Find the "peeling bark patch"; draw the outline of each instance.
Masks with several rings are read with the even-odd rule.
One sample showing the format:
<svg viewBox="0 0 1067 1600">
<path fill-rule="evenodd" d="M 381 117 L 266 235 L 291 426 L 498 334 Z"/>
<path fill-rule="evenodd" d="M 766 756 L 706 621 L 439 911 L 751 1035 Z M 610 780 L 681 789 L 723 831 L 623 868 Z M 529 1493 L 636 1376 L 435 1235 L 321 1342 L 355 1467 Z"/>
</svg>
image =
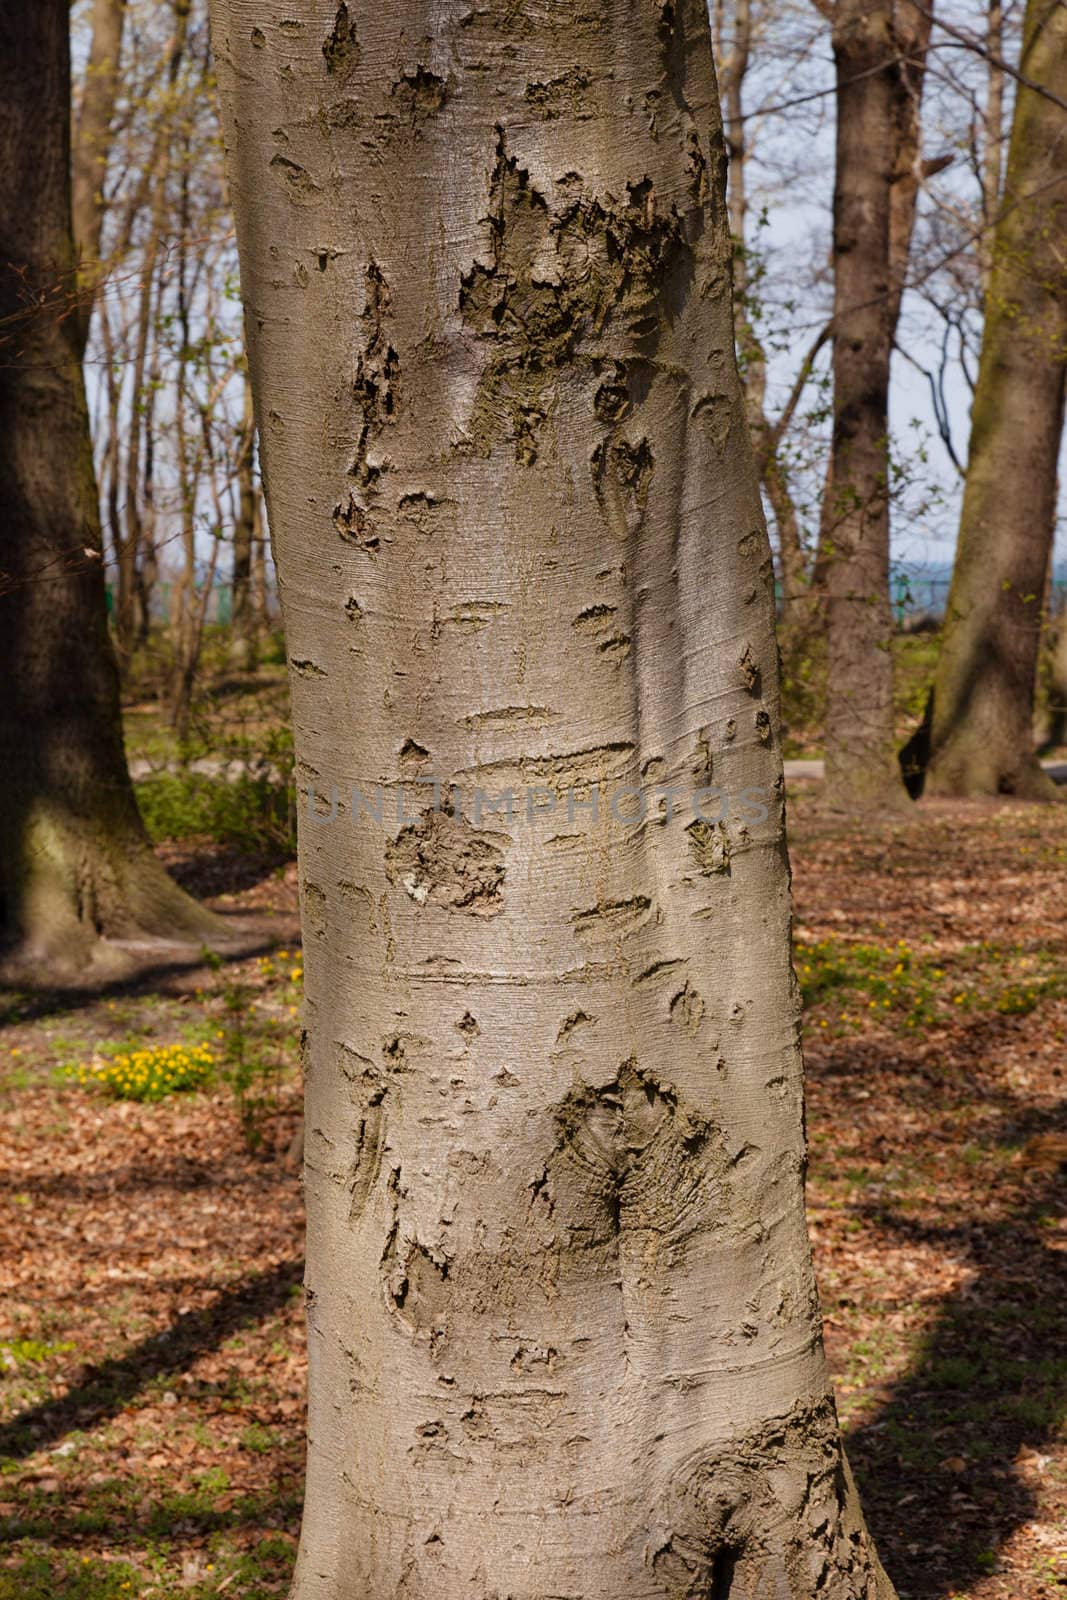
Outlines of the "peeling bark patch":
<svg viewBox="0 0 1067 1600">
<path fill-rule="evenodd" d="M 327 898 L 324 890 L 318 884 L 306 879 L 301 886 L 303 915 L 306 928 L 316 939 L 325 938 L 326 924 Z"/>
<path fill-rule="evenodd" d="M 505 836 L 475 830 L 464 819 L 451 817 L 440 811 L 427 810 L 419 821 L 406 828 L 387 844 L 385 855 L 386 874 L 391 883 L 399 884 L 418 905 L 432 904 L 444 909 L 489 917 L 503 911 L 502 887 L 505 875 L 504 852 Z"/>
<path fill-rule="evenodd" d="M 643 437 L 634 443 L 626 440 L 602 441 L 593 451 L 590 463 L 594 488 L 598 501 L 609 523 L 619 533 L 636 531 L 646 507 L 654 469 L 654 456 L 648 439 Z"/>
<path fill-rule="evenodd" d="M 554 1372 L 558 1357 L 558 1350 L 552 1346 L 540 1346 L 518 1345 L 510 1361 L 511 1370 L 518 1374 L 524 1374 L 536 1369 L 543 1368 L 550 1372 Z"/>
<path fill-rule="evenodd" d="M 705 1012 L 705 1003 L 698 992 L 687 983 L 683 989 L 674 995 L 670 1003 L 669 1010 L 670 1020 L 690 1035 L 695 1035 L 699 1028 Z"/>
<path fill-rule="evenodd" d="M 457 604 L 443 620 L 444 624 L 454 626 L 466 633 L 479 632 L 490 626 L 494 619 L 509 609 L 508 603 L 492 600 L 471 600 Z"/>
<path fill-rule="evenodd" d="M 760 674 L 759 668 L 755 661 L 750 644 L 746 643 L 743 648 L 737 662 L 737 668 L 741 682 L 748 691 L 753 694 L 759 694 Z"/>
<path fill-rule="evenodd" d="M 625 937 L 641 928 L 648 920 L 651 913 L 651 901 L 643 894 L 625 900 L 601 902 L 596 906 L 576 913 L 572 919 L 576 934 L 591 941 L 605 941 Z"/>
<path fill-rule="evenodd" d="M 702 876 L 711 876 L 730 873 L 730 850 L 729 837 L 722 823 L 711 823 L 699 817 L 686 828 L 690 843 L 690 851 Z"/>
<path fill-rule="evenodd" d="M 390 1036 L 383 1041 L 382 1056 L 386 1071 L 393 1075 L 402 1075 L 414 1069 L 408 1057 L 415 1054 L 425 1045 L 426 1041 L 413 1035 L 399 1033 Z"/>
<path fill-rule="evenodd" d="M 457 774 L 457 778 L 470 777 L 485 785 L 492 783 L 498 787 L 545 785 L 558 793 L 585 791 L 595 783 L 602 783 L 615 776 L 625 767 L 634 752 L 635 746 L 628 742 L 619 742 L 556 755 L 521 756 L 484 764 Z"/>
<path fill-rule="evenodd" d="M 618 609 L 610 604 L 595 604 L 587 607 L 572 620 L 572 626 L 577 629 L 595 634 L 599 634 L 612 625 Z"/>
<path fill-rule="evenodd" d="M 758 739 L 765 744 L 770 744 L 772 736 L 772 727 L 770 715 L 765 709 L 759 709 L 755 716 L 755 729 Z"/>
<path fill-rule="evenodd" d="M 269 169 L 272 176 L 294 205 L 312 207 L 320 203 L 322 191 L 319 186 L 304 168 L 284 155 L 277 153 L 270 160 Z"/>
<path fill-rule="evenodd" d="M 527 82 L 524 92 L 525 102 L 544 120 L 554 120 L 568 113 L 580 120 L 586 120 L 591 113 L 583 110 L 584 93 L 591 81 L 590 74 L 582 68 L 572 67 L 566 71 L 548 80 Z"/>
<path fill-rule="evenodd" d="M 338 6 L 333 27 L 323 43 L 322 51 L 328 73 L 342 81 L 347 78 L 358 64 L 360 59 L 360 49 L 347 4 L 342 0 Z"/>
<path fill-rule="evenodd" d="M 440 507 L 441 503 L 434 494 L 428 491 L 414 491 L 401 496 L 397 504 L 398 515 L 409 521 L 421 534 L 428 535 L 433 531 L 434 515 Z"/>
<path fill-rule="evenodd" d="M 560 713 L 549 708 L 535 705 L 506 706 L 473 713 L 465 717 L 460 725 L 471 731 L 485 730 L 503 731 L 513 727 L 535 726 L 540 727 L 559 717 Z"/>
<path fill-rule="evenodd" d="M 707 393 L 698 397 L 691 410 L 692 418 L 701 420 L 707 427 L 714 447 L 720 454 L 725 448 L 731 432 L 736 405 L 735 401 L 729 394 Z"/>
<path fill-rule="evenodd" d="M 332 520 L 334 527 L 344 541 L 367 553 L 376 554 L 380 549 L 381 541 L 371 522 L 366 508 L 359 503 L 350 491 L 345 502 L 340 502 L 334 507 Z"/>
<path fill-rule="evenodd" d="M 398 353 L 386 337 L 386 327 L 391 305 L 391 291 L 378 263 L 372 258 L 365 272 L 365 305 L 360 317 L 367 334 L 364 349 L 358 356 L 353 384 L 353 396 L 361 414 L 361 427 L 349 473 L 365 488 L 372 486 L 380 475 L 380 469 L 368 463 L 368 451 L 372 434 L 394 421 L 399 413 L 400 395 L 400 361 Z"/>
<path fill-rule="evenodd" d="M 446 101 L 448 92 L 445 80 L 421 64 L 412 72 L 404 72 L 392 85 L 391 94 L 402 110 L 416 123 L 440 110 Z"/>
<path fill-rule="evenodd" d="M 561 1042 L 572 1034 L 577 1028 L 594 1024 L 596 1020 L 581 1010 L 577 1010 L 564 1019 L 559 1028 L 556 1039 L 557 1044 Z"/>
<path fill-rule="evenodd" d="M 398 761 L 401 768 L 411 769 L 421 766 L 429 757 L 429 751 L 414 739 L 408 736 L 399 750 Z"/>
<path fill-rule="evenodd" d="M 392 1307 L 413 1333 L 429 1330 L 440 1323 L 448 1301 L 448 1291 L 444 1288 L 448 1278 L 448 1261 L 437 1258 L 419 1242 L 411 1241 L 402 1249 L 399 1244 L 399 1227 L 395 1220 L 381 1259 L 381 1271 L 387 1297 Z"/>
<path fill-rule="evenodd" d="M 690 770 L 694 779 L 699 786 L 704 787 L 710 785 L 713 775 L 713 758 L 709 739 L 706 731 L 702 731 L 697 741 Z"/>
<path fill-rule="evenodd" d="M 600 385 L 594 398 L 594 413 L 598 421 L 607 425 L 613 425 L 619 423 L 630 408 L 630 398 L 627 377 L 627 370 L 624 363 L 616 361 L 614 365 L 614 374 Z"/>
<path fill-rule="evenodd" d="M 652 982 L 673 972 L 687 964 L 686 958 L 669 958 L 657 961 L 646 968 L 632 980 L 632 986 L 637 987 Z"/>
<path fill-rule="evenodd" d="M 354 1224 L 363 1212 L 368 1197 L 379 1174 L 384 1135 L 385 1118 L 383 1104 L 387 1088 L 383 1083 L 373 1090 L 359 1122 L 356 1139 L 356 1148 L 350 1178 L 350 1194 L 349 1223 Z"/>
<path fill-rule="evenodd" d="M 597 653 L 608 659 L 614 667 L 618 667 L 630 654 L 632 641 L 629 635 L 619 634 L 602 641 L 597 645 Z"/>
<path fill-rule="evenodd" d="M 690 191 L 695 205 L 703 207 L 708 194 L 707 163 L 701 147 L 699 136 L 695 129 L 690 129 L 687 134 L 687 169 Z"/>
<path fill-rule="evenodd" d="M 498 129 L 486 220 L 492 260 L 476 259 L 460 281 L 459 312 L 468 329 L 495 346 L 485 367 L 468 430 L 467 448 L 487 456 L 505 421 L 520 460 L 536 460 L 537 437 L 549 406 L 544 393 L 554 387 L 560 366 L 570 361 L 585 339 L 600 338 L 614 322 L 627 337 L 655 344 L 675 305 L 683 300 L 692 271 L 692 255 L 684 223 L 674 208 L 660 211 L 648 180 L 629 185 L 627 202 L 594 198 L 559 184 L 552 205 L 531 181 L 529 171 L 508 153 L 503 129 Z M 621 415 L 627 399 L 621 389 L 614 403 L 606 394 L 603 403 L 609 416 Z M 616 384 L 626 369 L 616 362 Z"/>
</svg>

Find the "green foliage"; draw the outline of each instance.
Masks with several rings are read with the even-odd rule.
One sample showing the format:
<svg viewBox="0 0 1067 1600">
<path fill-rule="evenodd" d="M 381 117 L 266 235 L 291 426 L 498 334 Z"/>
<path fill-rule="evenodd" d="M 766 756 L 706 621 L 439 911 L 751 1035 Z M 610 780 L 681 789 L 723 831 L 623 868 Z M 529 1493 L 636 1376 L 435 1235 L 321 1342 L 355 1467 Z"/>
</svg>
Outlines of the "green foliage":
<svg viewBox="0 0 1067 1600">
<path fill-rule="evenodd" d="M 134 1567 L 124 1561 L 110 1561 L 97 1557 L 79 1556 L 75 1553 L 58 1554 L 33 1552 L 0 1570 L 0 1600 L 127 1600 L 142 1592 L 141 1576 Z"/>
<path fill-rule="evenodd" d="M 242 1430 L 240 1441 L 242 1448 L 256 1454 L 270 1454 L 279 1448 L 279 1437 L 273 1430 L 257 1423 L 253 1423 Z"/>
<path fill-rule="evenodd" d="M 0 1340 L 0 1358 L 4 1365 L 40 1364 L 76 1348 L 72 1342 L 47 1343 L 36 1338 Z"/>
<path fill-rule="evenodd" d="M 257 1020 L 253 1002 L 255 991 L 248 983 L 227 982 L 221 991 L 226 1017 L 223 1051 L 223 1075 L 235 1097 L 242 1130 L 248 1149 L 255 1151 L 263 1144 L 265 1122 L 277 1107 L 279 1085 L 285 1062 L 279 1051 L 277 1036 Z M 297 1010 L 303 975 L 302 958 L 298 955 L 291 957 L 287 951 L 278 951 L 275 957 L 265 956 L 259 959 L 259 977 L 269 982 L 281 979 L 282 997 L 291 1015 Z"/>
<path fill-rule="evenodd" d="M 204 1087 L 211 1081 L 215 1070 L 215 1057 L 208 1045 L 174 1045 L 120 1050 L 101 1062 L 80 1065 L 71 1074 L 80 1085 L 101 1087 L 111 1098 L 156 1103 L 174 1093 L 195 1091 Z"/>
<path fill-rule="evenodd" d="M 947 974 L 927 958 L 917 955 L 904 941 L 886 947 L 865 943 L 846 943 L 829 939 L 796 945 L 794 959 L 806 1007 L 833 1001 L 844 1006 L 838 1017 L 841 1024 L 858 1023 L 860 1013 L 892 1013 L 892 1019 L 911 1029 L 924 1028 L 936 1016 L 936 1004 Z"/>
<path fill-rule="evenodd" d="M 873 1020 L 915 1031 L 966 1013 L 1022 1015 L 1033 1011 L 1042 1000 L 1067 994 L 1067 981 L 1051 952 L 999 946 L 989 942 L 963 948 L 941 964 L 935 955 L 914 950 L 904 940 L 890 946 L 828 939 L 812 942 L 797 941 L 793 957 L 806 1008 L 835 1007 L 834 1024 L 839 1032 Z M 817 1025 L 830 1026 L 830 1019 L 822 1017 Z"/>
<path fill-rule="evenodd" d="M 185 770 L 178 772 L 159 772 L 137 784 L 137 798 L 148 832 L 154 842 L 200 836 L 248 850 L 271 849 L 291 856 L 296 848 L 295 808 L 288 782 L 275 775 L 246 773 L 231 777 Z"/>
<path fill-rule="evenodd" d="M 287 657 L 285 646 L 284 635 L 280 629 L 276 629 L 262 639 L 259 648 L 259 655 L 260 663 L 265 666 L 285 666 Z"/>
</svg>

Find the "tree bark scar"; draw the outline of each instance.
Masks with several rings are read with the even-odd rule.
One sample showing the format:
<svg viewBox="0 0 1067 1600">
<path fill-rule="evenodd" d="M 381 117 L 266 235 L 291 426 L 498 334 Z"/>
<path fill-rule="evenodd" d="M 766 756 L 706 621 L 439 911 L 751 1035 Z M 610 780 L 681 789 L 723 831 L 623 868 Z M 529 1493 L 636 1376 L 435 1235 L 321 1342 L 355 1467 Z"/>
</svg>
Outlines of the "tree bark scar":
<svg viewBox="0 0 1067 1600">
<path fill-rule="evenodd" d="M 505 851 L 509 841 L 505 834 L 476 829 L 461 818 L 428 808 L 419 820 L 405 828 L 385 846 L 385 871 L 389 881 L 402 887 L 411 900 L 420 905 L 430 905 L 483 917 L 497 915 L 504 909 Z"/>
<path fill-rule="evenodd" d="M 349 1213 L 349 1224 L 355 1224 L 362 1214 L 371 1190 L 379 1174 L 385 1131 L 385 1115 L 383 1103 L 386 1095 L 386 1087 L 383 1083 L 374 1090 L 358 1126 L 355 1152 L 350 1181 L 351 1199 Z"/>
<path fill-rule="evenodd" d="M 703 1226 L 720 1227 L 726 1214 L 728 1161 L 722 1136 L 708 1119 L 682 1104 L 674 1091 L 639 1069 L 633 1057 L 622 1064 L 612 1082 L 596 1088 L 583 1084 L 572 1091 L 554 1111 L 558 1144 L 533 1190 L 548 1187 L 560 1224 L 569 1229 L 571 1244 L 599 1247 L 622 1230 L 649 1230 L 669 1239 L 674 1232 L 694 1226 L 697 1213 Z"/>
<path fill-rule="evenodd" d="M 848 1600 L 863 1600 L 883 1594 L 884 1574 L 858 1529 L 851 1475 L 837 1445 L 837 1418 L 831 1398 L 814 1405 L 799 1405 L 781 1419 L 767 1422 L 759 1431 L 679 1462 L 662 1492 L 646 1557 L 656 1575 L 666 1581 L 671 1600 L 790 1600 L 791 1596 L 827 1593 Z M 792 1535 L 801 1521 L 813 1532 L 807 1545 Z"/>
<path fill-rule="evenodd" d="M 338 5 L 333 27 L 321 46 L 328 74 L 343 83 L 359 64 L 361 53 L 353 23 L 345 0 Z"/>
</svg>

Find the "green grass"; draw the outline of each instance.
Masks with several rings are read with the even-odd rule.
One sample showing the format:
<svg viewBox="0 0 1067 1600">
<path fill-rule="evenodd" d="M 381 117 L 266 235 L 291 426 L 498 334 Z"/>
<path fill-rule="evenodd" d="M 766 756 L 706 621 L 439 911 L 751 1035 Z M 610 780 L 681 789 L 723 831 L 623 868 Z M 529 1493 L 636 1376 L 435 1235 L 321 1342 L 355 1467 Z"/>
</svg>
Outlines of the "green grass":
<svg viewBox="0 0 1067 1600">
<path fill-rule="evenodd" d="M 963 948 L 949 957 L 914 948 L 903 940 L 889 945 L 831 939 L 796 942 L 793 958 L 806 1008 L 829 1013 L 816 1019 L 818 1026 L 833 1026 L 835 1032 L 847 1032 L 873 1021 L 915 1032 L 969 1014 L 1025 1015 L 1035 1010 L 1043 1000 L 1067 995 L 1067 978 L 1053 952 L 1019 946 L 1001 946 L 988 942 Z"/>
</svg>

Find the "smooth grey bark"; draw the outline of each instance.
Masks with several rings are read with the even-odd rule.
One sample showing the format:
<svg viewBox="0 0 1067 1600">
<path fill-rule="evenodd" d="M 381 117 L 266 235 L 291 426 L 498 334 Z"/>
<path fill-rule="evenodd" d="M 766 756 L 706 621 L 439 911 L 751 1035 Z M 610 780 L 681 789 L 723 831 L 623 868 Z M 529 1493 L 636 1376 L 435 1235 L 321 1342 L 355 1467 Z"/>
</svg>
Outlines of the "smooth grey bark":
<svg viewBox="0 0 1067 1600">
<path fill-rule="evenodd" d="M 706 12 L 701 2 L 412 0 L 390 6 L 217 0 L 214 29 L 267 500 L 287 632 L 302 809 L 300 856 L 305 938 L 310 1396 L 307 1501 L 294 1593 L 298 1600 L 665 1600 L 669 1597 L 891 1597 L 865 1531 L 837 1434 L 806 1232 L 798 990 L 791 969 L 771 563 L 733 350 L 723 149 Z M 726 820 L 694 817 L 692 790 L 713 784 L 735 802 Z M 356 807 L 385 787 L 381 821 Z M 511 790 L 514 812 L 478 810 Z"/>
<path fill-rule="evenodd" d="M 257 536 L 258 494 L 255 473 L 255 423 L 250 380 L 246 371 L 243 376 L 244 397 L 242 427 L 237 453 L 238 509 L 233 536 L 230 661 L 238 670 L 249 671 L 255 667 L 257 650 L 257 623 L 252 594 L 253 556 Z"/>
</svg>

